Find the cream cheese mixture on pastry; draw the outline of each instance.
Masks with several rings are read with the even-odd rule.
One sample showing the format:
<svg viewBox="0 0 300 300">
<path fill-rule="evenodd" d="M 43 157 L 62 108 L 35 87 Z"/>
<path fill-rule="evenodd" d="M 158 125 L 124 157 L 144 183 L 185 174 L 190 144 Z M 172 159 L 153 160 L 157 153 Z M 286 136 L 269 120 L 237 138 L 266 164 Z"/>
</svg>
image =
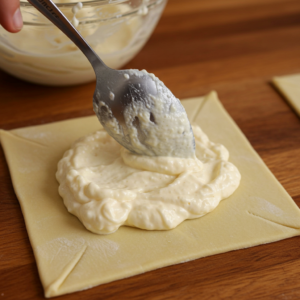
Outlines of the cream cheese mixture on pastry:
<svg viewBox="0 0 300 300">
<path fill-rule="evenodd" d="M 145 156 L 131 153 L 120 145 L 103 130 L 86 136 L 75 142 L 71 149 L 67 151 L 58 165 L 57 178 L 60 184 L 59 191 L 69 212 L 77 216 L 89 231 L 100 234 L 107 234 L 115 232 L 120 226 L 125 225 L 150 230 L 163 230 L 172 229 L 185 220 L 201 217 L 215 209 L 221 200 L 230 196 L 236 189 L 240 182 L 240 173 L 232 163 L 228 162 L 229 154 L 224 146 L 210 142 L 198 125 L 193 127 L 196 145 L 196 156 L 192 158 L 166 157 L 159 156 L 155 157 Z"/>
</svg>

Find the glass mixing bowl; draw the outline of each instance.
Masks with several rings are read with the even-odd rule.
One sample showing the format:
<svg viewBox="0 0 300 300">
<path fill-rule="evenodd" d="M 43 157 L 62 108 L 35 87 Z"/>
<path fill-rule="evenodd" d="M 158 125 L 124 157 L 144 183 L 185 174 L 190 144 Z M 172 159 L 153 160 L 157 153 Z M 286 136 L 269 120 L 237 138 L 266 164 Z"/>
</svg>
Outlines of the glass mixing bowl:
<svg viewBox="0 0 300 300">
<path fill-rule="evenodd" d="M 89 82 L 95 79 L 95 74 L 88 61 L 79 49 L 56 27 L 26 1 L 21 1 L 21 8 L 24 24 L 23 29 L 18 33 L 13 34 L 6 31 L 0 25 L 0 68 L 12 75 L 30 82 L 47 85 L 71 85 Z M 105 0 L 81 1 L 83 7 L 76 12 L 75 6 L 80 9 L 80 4 L 66 0 L 59 0 L 57 5 L 70 21 L 76 26 L 78 30 L 104 62 L 111 68 L 120 68 L 137 54 L 149 38 L 161 15 L 167 0 Z"/>
</svg>

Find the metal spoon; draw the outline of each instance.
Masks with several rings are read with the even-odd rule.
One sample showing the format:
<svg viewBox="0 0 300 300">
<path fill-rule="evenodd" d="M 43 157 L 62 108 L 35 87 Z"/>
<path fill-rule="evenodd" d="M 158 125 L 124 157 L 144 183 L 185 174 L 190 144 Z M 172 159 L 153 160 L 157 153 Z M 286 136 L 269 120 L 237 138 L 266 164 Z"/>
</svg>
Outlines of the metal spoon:
<svg viewBox="0 0 300 300">
<path fill-rule="evenodd" d="M 185 111 L 179 100 L 170 91 L 157 77 L 144 71 L 132 70 L 114 70 L 106 66 L 74 27 L 51 0 L 27 0 L 30 3 L 72 40 L 88 59 L 94 69 L 96 76 L 96 87 L 93 98 L 93 104 L 94 110 L 101 124 L 114 139 L 130 151 L 139 154 L 153 156 L 164 156 L 193 157 L 195 152 L 195 145 L 193 133 Z"/>
</svg>

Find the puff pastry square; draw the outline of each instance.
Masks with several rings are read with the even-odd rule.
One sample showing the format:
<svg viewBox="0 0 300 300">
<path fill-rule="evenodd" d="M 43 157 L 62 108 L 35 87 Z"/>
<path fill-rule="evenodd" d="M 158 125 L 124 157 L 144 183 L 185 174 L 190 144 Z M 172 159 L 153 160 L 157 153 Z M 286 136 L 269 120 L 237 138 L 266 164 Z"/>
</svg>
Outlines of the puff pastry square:
<svg viewBox="0 0 300 300">
<path fill-rule="evenodd" d="M 278 77 L 274 77 L 272 80 L 274 84 L 294 109 L 296 113 L 300 116 L 300 74 L 293 74 L 295 75 L 290 75 Z"/>
<path fill-rule="evenodd" d="M 300 231 L 300 211 L 294 202 L 253 149 L 245 137 L 221 105 L 214 91 L 205 97 L 184 100 L 183 104 L 192 123 L 198 124 L 212 141 L 223 144 L 230 152 L 230 159 L 238 168 L 242 176 L 240 187 L 231 197 L 222 201 L 214 211 L 198 219 L 185 221 L 176 228 L 169 231 L 148 231 L 122 226 L 116 233 L 101 236 L 87 231 L 76 217 L 68 213 L 58 193 L 58 184 L 55 178 L 57 164 L 64 153 L 77 138 L 99 129 L 100 125 L 96 116 L 81 118 L 43 125 L 1 132 L 1 142 L 9 167 L 13 185 L 21 206 L 30 240 L 36 260 L 40 277 L 47 298 L 81 290 L 155 269 L 215 254 L 272 242 L 299 235 Z"/>
</svg>

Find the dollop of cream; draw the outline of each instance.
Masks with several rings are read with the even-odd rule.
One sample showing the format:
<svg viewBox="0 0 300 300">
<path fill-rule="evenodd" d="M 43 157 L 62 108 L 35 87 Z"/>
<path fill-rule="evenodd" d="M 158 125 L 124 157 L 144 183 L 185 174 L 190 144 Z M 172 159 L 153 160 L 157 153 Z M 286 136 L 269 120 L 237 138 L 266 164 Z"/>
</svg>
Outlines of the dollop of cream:
<svg viewBox="0 0 300 300">
<path fill-rule="evenodd" d="M 59 191 L 69 212 L 77 216 L 87 229 L 98 234 L 107 234 L 115 232 L 122 224 L 148 230 L 167 230 L 175 227 L 185 220 L 201 217 L 215 209 L 221 200 L 230 196 L 237 188 L 240 182 L 240 173 L 232 163 L 228 162 L 229 153 L 223 145 L 212 143 L 198 126 L 192 126 L 196 143 L 196 156 L 191 158 L 169 157 L 152 157 L 139 155 L 129 152 L 108 135 L 106 131 L 102 130 L 79 139 L 64 155 L 58 165 L 56 176 L 60 184 Z"/>
</svg>

